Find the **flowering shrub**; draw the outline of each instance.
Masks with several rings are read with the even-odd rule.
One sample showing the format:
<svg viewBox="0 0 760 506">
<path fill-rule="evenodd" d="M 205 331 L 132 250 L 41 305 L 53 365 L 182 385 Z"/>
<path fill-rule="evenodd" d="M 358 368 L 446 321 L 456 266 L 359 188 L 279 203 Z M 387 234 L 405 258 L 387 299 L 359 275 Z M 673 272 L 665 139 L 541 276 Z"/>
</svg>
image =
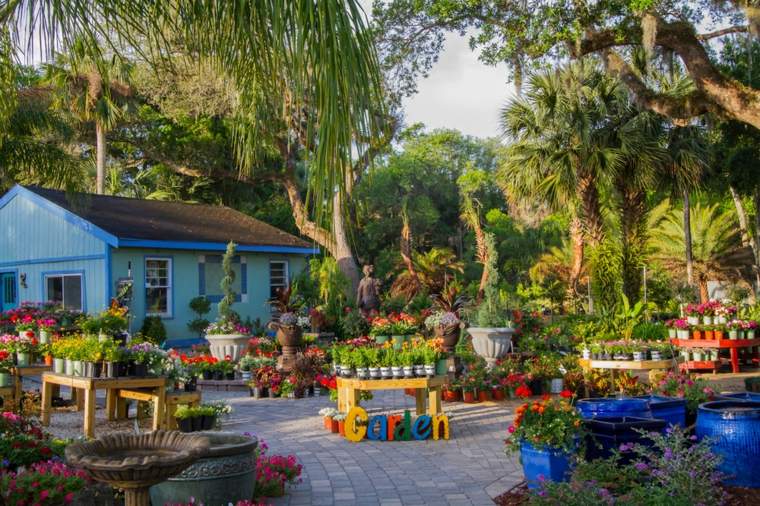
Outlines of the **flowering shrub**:
<svg viewBox="0 0 760 506">
<path fill-rule="evenodd" d="M 277 455 L 267 455 L 268 445 L 261 439 L 257 448 L 256 461 L 256 481 L 255 492 L 257 497 L 279 497 L 285 494 L 285 485 L 300 482 L 300 476 L 302 471 L 302 467 L 298 462 L 294 455 L 283 456 Z"/>
<path fill-rule="evenodd" d="M 539 402 L 526 403 L 516 409 L 516 415 L 513 425 L 508 428 L 508 437 L 506 441 L 506 452 L 519 451 L 520 442 L 526 441 L 537 447 L 549 447 L 572 451 L 576 448 L 578 439 L 582 435 L 583 431 L 580 414 L 565 398 L 559 399 L 550 399 L 548 395 Z"/>
<path fill-rule="evenodd" d="M 680 428 L 668 429 L 666 435 L 652 433 L 646 436 L 652 444 L 621 444 L 620 452 L 609 458 L 579 463 L 573 471 L 570 481 L 566 483 L 544 482 L 541 488 L 530 496 L 528 504 L 534 506 L 554 506 L 558 504 L 579 505 L 692 505 L 717 506 L 725 503 L 726 497 L 720 483 L 723 477 L 716 469 L 721 459 L 710 452 L 708 441 L 695 442 L 695 436 L 687 436 Z M 632 459 L 624 463 L 621 453 L 628 454 Z"/>
<path fill-rule="evenodd" d="M 665 396 L 684 398 L 687 400 L 687 409 L 692 412 L 696 412 L 698 405 L 712 399 L 715 393 L 706 380 L 698 379 L 692 379 L 688 374 L 669 371 L 665 377 L 658 382 L 657 387 L 652 391 Z"/>
<path fill-rule="evenodd" d="M 10 412 L 3 412 L 0 416 L 0 471 L 14 471 L 21 466 L 27 466 L 36 462 L 43 461 L 62 456 L 66 444 L 65 441 L 49 438 L 34 421 Z"/>
<path fill-rule="evenodd" d="M 32 331 L 21 332 L 21 335 L 16 335 L 8 334 L 0 336 L 0 349 L 3 349 L 9 352 L 24 353 L 29 353 L 34 351 L 38 343 Z"/>
<path fill-rule="evenodd" d="M 60 462 L 46 461 L 32 464 L 26 469 L 17 473 L 10 472 L 0 475 L 0 498 L 3 504 L 23 506 L 28 505 L 54 505 L 69 504 L 73 501 L 75 492 L 81 490 L 91 481 L 86 472 L 71 468 Z"/>
<path fill-rule="evenodd" d="M 8 372 L 13 365 L 13 362 L 9 352 L 4 350 L 0 349 L 0 373 Z"/>
</svg>

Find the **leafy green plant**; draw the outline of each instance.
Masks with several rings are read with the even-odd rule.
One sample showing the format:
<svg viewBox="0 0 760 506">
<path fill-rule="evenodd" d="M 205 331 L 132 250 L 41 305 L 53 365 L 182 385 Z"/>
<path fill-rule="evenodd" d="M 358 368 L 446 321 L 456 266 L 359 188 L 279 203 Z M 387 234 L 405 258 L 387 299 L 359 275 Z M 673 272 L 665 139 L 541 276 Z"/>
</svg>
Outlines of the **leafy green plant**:
<svg viewBox="0 0 760 506">
<path fill-rule="evenodd" d="M 223 276 L 220 285 L 223 296 L 218 305 L 219 322 L 229 322 L 233 316 L 231 308 L 235 301 L 235 293 L 232 288 L 235 278 L 235 273 L 232 264 L 236 251 L 236 244 L 230 240 L 227 246 L 225 253 L 222 259 L 222 266 Z"/>
<path fill-rule="evenodd" d="M 149 341 L 155 344 L 160 345 L 166 341 L 167 335 L 166 329 L 160 316 L 146 316 L 143 323 L 140 333 Z"/>
<path fill-rule="evenodd" d="M 204 316 L 210 312 L 211 308 L 211 303 L 206 296 L 199 296 L 190 300 L 189 305 L 190 309 L 195 313 L 196 317 L 187 324 L 189 329 L 197 334 L 200 338 L 203 334 L 203 333 L 210 323 Z"/>
</svg>

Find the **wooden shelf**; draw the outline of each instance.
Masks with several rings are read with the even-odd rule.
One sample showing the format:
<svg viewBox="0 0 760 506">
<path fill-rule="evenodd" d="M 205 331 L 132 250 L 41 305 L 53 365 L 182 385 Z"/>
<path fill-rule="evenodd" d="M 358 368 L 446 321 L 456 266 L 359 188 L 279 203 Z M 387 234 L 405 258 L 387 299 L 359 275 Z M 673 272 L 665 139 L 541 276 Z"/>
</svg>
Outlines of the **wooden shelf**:
<svg viewBox="0 0 760 506">
<path fill-rule="evenodd" d="M 681 363 L 679 367 L 683 370 L 702 370 L 707 369 L 714 370 L 720 367 L 720 361 L 706 361 L 688 361 Z"/>
<path fill-rule="evenodd" d="M 681 339 L 671 339 L 671 343 L 677 347 L 692 348 L 724 348 L 728 349 L 733 348 L 740 348 L 760 346 L 760 339 L 754 339 L 750 340 L 746 339 L 739 339 L 735 340 L 727 339 L 718 340 L 692 339 L 685 340 Z"/>
<path fill-rule="evenodd" d="M 585 368 L 601 369 L 624 370 L 641 370 L 664 369 L 669 369 L 679 362 L 678 358 L 673 359 L 661 360 L 632 361 L 608 360 L 580 359 L 579 364 Z"/>
</svg>

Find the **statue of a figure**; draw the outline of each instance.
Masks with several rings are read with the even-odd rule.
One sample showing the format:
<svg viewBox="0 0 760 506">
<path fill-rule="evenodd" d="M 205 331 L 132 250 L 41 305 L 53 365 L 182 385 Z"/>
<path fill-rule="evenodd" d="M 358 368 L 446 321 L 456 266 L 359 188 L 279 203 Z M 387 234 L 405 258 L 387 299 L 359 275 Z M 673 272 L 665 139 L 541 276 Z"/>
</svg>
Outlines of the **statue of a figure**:
<svg viewBox="0 0 760 506">
<path fill-rule="evenodd" d="M 365 317 L 377 312 L 380 306 L 380 284 L 378 279 L 372 277 L 374 270 L 373 265 L 365 265 L 363 268 L 364 277 L 360 282 L 358 287 L 356 300 L 359 308 Z"/>
</svg>

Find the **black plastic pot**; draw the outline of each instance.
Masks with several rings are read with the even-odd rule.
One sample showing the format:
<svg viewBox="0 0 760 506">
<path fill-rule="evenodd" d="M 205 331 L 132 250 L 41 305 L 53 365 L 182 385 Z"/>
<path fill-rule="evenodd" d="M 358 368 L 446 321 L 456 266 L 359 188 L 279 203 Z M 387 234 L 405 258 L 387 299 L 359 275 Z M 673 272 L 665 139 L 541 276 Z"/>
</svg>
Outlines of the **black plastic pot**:
<svg viewBox="0 0 760 506">
<path fill-rule="evenodd" d="M 193 419 L 191 418 L 186 418 L 184 419 L 177 419 L 177 421 L 178 427 L 181 432 L 188 433 L 193 431 Z"/>
<path fill-rule="evenodd" d="M 102 371 L 102 363 L 98 362 L 85 362 L 84 365 L 85 369 L 84 374 L 85 377 L 94 378 L 100 378 Z"/>
<path fill-rule="evenodd" d="M 637 443 L 649 446 L 652 442 L 637 430 L 643 430 L 647 432 L 662 432 L 667 424 L 666 420 L 648 418 L 626 417 L 610 417 L 589 419 L 583 421 L 585 427 L 588 431 L 586 450 L 586 460 L 592 460 L 598 458 L 607 458 L 611 456 L 613 451 L 618 449 L 622 443 Z M 628 462 L 632 459 L 633 455 L 623 453 L 623 461 Z"/>
<path fill-rule="evenodd" d="M 315 392 L 315 388 L 312 384 L 312 386 L 309 386 L 307 392 L 308 396 L 310 397 L 314 396 Z"/>
<path fill-rule="evenodd" d="M 233 372 L 230 372 L 225 374 L 225 379 L 231 381 L 235 380 L 235 373 Z"/>
<path fill-rule="evenodd" d="M 206 380 L 212 380 L 213 378 L 213 371 L 208 370 L 204 370 L 202 373 L 203 379 Z"/>
<path fill-rule="evenodd" d="M 203 416 L 196 416 L 190 418 L 192 425 L 192 431 L 194 432 L 202 430 L 203 426 Z"/>
<path fill-rule="evenodd" d="M 213 379 L 219 381 L 224 379 L 224 373 L 221 371 L 214 371 L 213 374 Z"/>
<path fill-rule="evenodd" d="M 201 418 L 201 424 L 202 430 L 206 431 L 209 430 L 213 429 L 216 420 L 216 416 L 214 415 L 205 415 L 199 418 Z"/>
<path fill-rule="evenodd" d="M 193 377 L 189 382 L 185 382 L 184 385 L 184 391 L 187 392 L 193 392 L 197 390 L 197 378 Z"/>
<path fill-rule="evenodd" d="M 542 395 L 544 392 L 544 380 L 536 379 L 529 382 L 529 387 L 533 395 Z"/>
<path fill-rule="evenodd" d="M 119 364 L 115 362 L 105 362 L 105 378 L 115 378 L 119 376 L 118 372 Z"/>
<path fill-rule="evenodd" d="M 148 372 L 146 364 L 138 363 L 134 363 L 133 361 L 132 366 L 132 375 L 136 376 L 137 377 L 143 377 L 147 376 L 147 372 Z"/>
</svg>

